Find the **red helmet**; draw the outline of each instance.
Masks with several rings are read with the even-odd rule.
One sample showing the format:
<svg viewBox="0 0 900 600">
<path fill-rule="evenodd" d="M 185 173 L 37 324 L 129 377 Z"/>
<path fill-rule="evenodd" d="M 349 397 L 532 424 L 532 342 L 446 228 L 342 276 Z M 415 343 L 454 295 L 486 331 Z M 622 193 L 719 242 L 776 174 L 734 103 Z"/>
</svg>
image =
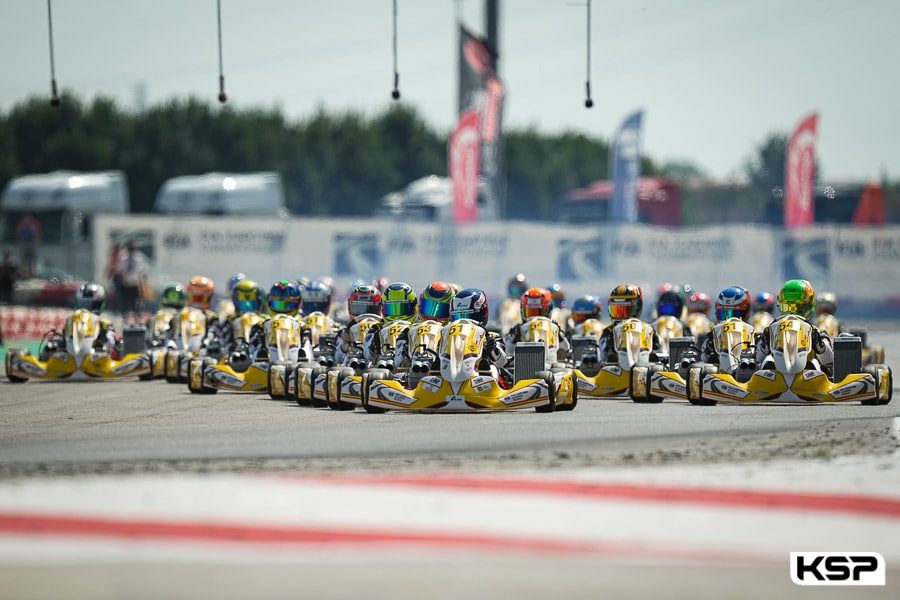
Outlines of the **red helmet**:
<svg viewBox="0 0 900 600">
<path fill-rule="evenodd" d="M 374 286 L 363 284 L 354 286 L 347 300 L 348 312 L 352 319 L 366 313 L 380 315 L 382 310 L 382 300 L 381 293 Z"/>
<path fill-rule="evenodd" d="M 694 292 L 688 297 L 687 304 L 689 313 L 700 313 L 708 315 L 712 304 L 711 298 L 706 293 L 700 292 Z"/>
<path fill-rule="evenodd" d="M 207 310 L 211 305 L 214 292 L 214 284 L 213 280 L 205 276 L 198 276 L 192 277 L 185 289 L 187 296 L 186 305 Z"/>
<path fill-rule="evenodd" d="M 549 316 L 553 308 L 552 295 L 550 291 L 545 288 L 534 287 L 529 289 L 521 296 L 521 315 L 524 320 L 535 316 Z"/>
</svg>

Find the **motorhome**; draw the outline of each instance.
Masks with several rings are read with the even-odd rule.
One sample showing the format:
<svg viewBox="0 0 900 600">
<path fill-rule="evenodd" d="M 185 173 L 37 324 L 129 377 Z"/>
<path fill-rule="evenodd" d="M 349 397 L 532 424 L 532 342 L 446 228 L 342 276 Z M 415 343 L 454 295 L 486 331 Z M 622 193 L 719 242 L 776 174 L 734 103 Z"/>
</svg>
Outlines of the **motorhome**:
<svg viewBox="0 0 900 600">
<path fill-rule="evenodd" d="M 453 218 L 453 184 L 451 178 L 430 175 L 418 179 L 408 184 L 403 190 L 390 193 L 382 197 L 375 212 L 375 216 L 417 221 L 451 222 Z M 496 221 L 499 217 L 498 202 L 491 196 L 488 184 L 482 182 L 479 187 L 477 207 L 479 221 Z"/>
<path fill-rule="evenodd" d="M 122 171 L 83 172 L 63 170 L 49 173 L 24 175 L 10 179 L 0 197 L 0 234 L 3 244 L 18 249 L 24 244 L 18 234 L 19 223 L 26 218 L 33 218 L 40 224 L 40 238 L 36 259 L 41 265 L 58 268 L 83 277 L 94 273 L 93 239 L 94 219 L 101 214 L 119 215 L 129 213 L 130 207 L 127 180 Z"/>
<path fill-rule="evenodd" d="M 281 177 L 277 172 L 227 173 L 214 172 L 205 174 L 174 177 L 164 182 L 157 195 L 154 208 L 157 213 L 172 215 L 207 215 L 271 217 L 283 216 L 287 214 L 285 197 Z"/>
</svg>

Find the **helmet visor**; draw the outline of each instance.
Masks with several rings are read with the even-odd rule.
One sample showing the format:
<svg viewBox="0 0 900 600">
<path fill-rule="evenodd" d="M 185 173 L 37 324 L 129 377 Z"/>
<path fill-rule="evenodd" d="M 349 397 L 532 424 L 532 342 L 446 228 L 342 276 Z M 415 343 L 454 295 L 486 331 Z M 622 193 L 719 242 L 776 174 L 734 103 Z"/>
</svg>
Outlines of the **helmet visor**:
<svg viewBox="0 0 900 600">
<path fill-rule="evenodd" d="M 680 316 L 681 312 L 680 306 L 674 302 L 660 302 L 657 306 L 657 314 L 661 316 Z"/>
<path fill-rule="evenodd" d="M 409 301 L 389 301 L 383 303 L 382 309 L 384 317 L 395 318 L 401 318 L 410 317 L 415 314 L 416 303 Z"/>
<path fill-rule="evenodd" d="M 191 306 L 197 307 L 199 306 L 204 307 L 209 304 L 209 299 L 206 295 L 202 294 L 191 293 L 188 296 L 186 303 Z"/>
<path fill-rule="evenodd" d="M 539 307 L 525 307 L 521 310 L 523 318 L 529 318 L 537 316 L 546 316 L 546 312 L 543 308 L 538 306 Z"/>
<path fill-rule="evenodd" d="M 368 313 L 375 314 L 380 314 L 381 304 L 379 303 L 363 300 L 352 300 L 348 302 L 348 312 L 352 315 L 360 315 Z"/>
<path fill-rule="evenodd" d="M 419 304 L 419 313 L 425 318 L 433 320 L 445 320 L 449 318 L 450 314 L 450 307 L 448 302 L 441 302 L 427 298 L 422 298 Z"/>
<path fill-rule="evenodd" d="M 294 299 L 274 298 L 270 298 L 268 302 L 271 309 L 280 313 L 287 313 L 297 311 L 300 304 L 298 300 Z"/>
<path fill-rule="evenodd" d="M 632 317 L 633 306 L 629 304 L 623 304 L 609 303 L 609 313 L 611 318 L 616 319 L 623 319 Z"/>
<path fill-rule="evenodd" d="M 235 302 L 235 309 L 239 312 L 243 313 L 250 312 L 254 312 L 258 310 L 258 305 L 256 300 L 241 299 Z"/>
<path fill-rule="evenodd" d="M 810 310 L 810 304 L 807 302 L 798 302 L 784 301 L 779 304 L 779 311 L 784 314 L 806 315 Z"/>
<path fill-rule="evenodd" d="M 723 321 L 730 318 L 735 317 L 742 319 L 746 319 L 746 310 L 738 307 L 729 307 L 725 308 L 716 308 L 716 319 L 719 321 Z"/>
</svg>

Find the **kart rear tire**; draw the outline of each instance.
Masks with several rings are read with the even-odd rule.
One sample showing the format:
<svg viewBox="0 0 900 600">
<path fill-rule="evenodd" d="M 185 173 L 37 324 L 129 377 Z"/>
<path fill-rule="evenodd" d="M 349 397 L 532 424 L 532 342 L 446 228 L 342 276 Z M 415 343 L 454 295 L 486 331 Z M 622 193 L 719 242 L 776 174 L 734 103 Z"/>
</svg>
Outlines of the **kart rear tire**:
<svg viewBox="0 0 900 600">
<path fill-rule="evenodd" d="M 709 374 L 714 374 L 719 371 L 714 365 L 706 364 L 699 364 L 691 366 L 688 372 L 687 391 L 688 400 L 692 405 L 703 406 L 716 406 L 717 400 L 704 398 L 702 384 L 705 377 Z M 694 378 L 697 378 L 696 385 L 696 396 L 694 393 Z"/>
<path fill-rule="evenodd" d="M 16 350 L 8 350 L 5 359 L 5 371 L 7 375 L 8 380 L 12 383 L 23 383 L 27 381 L 27 378 L 24 378 L 13 375 L 10 374 L 11 368 L 11 359 L 14 354 L 22 354 L 24 351 Z"/>
<path fill-rule="evenodd" d="M 270 363 L 266 373 L 266 392 L 271 399 L 281 400 L 285 399 L 285 395 L 277 395 L 273 394 L 273 389 L 272 380 L 274 371 L 273 366 L 278 365 L 283 365 L 285 366 L 284 370 L 278 369 L 284 373 L 285 381 L 283 386 L 286 390 L 287 380 L 287 374 L 290 367 L 290 363 L 275 361 L 277 362 Z"/>
<path fill-rule="evenodd" d="M 377 369 L 363 375 L 362 384 L 362 405 L 365 411 L 370 414 L 382 414 L 386 412 L 386 409 L 369 405 L 369 389 L 372 381 L 390 379 L 390 375 L 385 370 Z"/>
<path fill-rule="evenodd" d="M 549 404 L 542 406 L 535 407 L 535 412 L 542 413 L 548 413 L 552 412 L 556 409 L 555 400 L 555 383 L 553 373 L 549 371 L 539 371 L 534 375 L 538 378 L 542 379 L 547 383 L 549 399 Z"/>
<path fill-rule="evenodd" d="M 635 387 L 634 382 L 634 378 L 644 371 L 640 370 L 636 372 L 634 367 L 632 367 L 630 378 L 630 396 L 633 402 L 638 403 L 645 403 L 649 404 L 656 403 L 662 403 L 663 397 L 654 395 L 649 393 L 650 385 L 653 374 L 664 370 L 663 364 L 653 363 L 647 366 L 645 379 L 643 389 L 647 390 L 647 396 L 637 396 L 634 392 Z"/>
<path fill-rule="evenodd" d="M 340 411 L 350 411 L 356 408 L 355 404 L 340 400 L 339 398 L 333 400 L 330 396 L 330 390 L 326 386 L 326 395 L 328 407 L 333 410 Z M 343 367 L 337 370 L 336 379 L 336 387 L 339 393 L 342 380 L 346 377 L 355 375 L 354 369 L 347 367 Z"/>
<path fill-rule="evenodd" d="M 891 402 L 892 398 L 893 390 L 892 372 L 889 366 L 882 364 L 873 364 L 863 366 L 862 371 L 864 373 L 870 374 L 874 377 L 876 385 L 876 390 L 882 390 L 880 383 L 885 376 L 888 380 L 886 386 L 886 395 L 880 395 L 873 399 L 862 400 L 860 404 L 870 406 L 885 405 Z"/>
<path fill-rule="evenodd" d="M 300 377 L 300 367 L 296 366 L 288 375 L 288 378 L 294 378 L 294 389 L 291 393 L 289 385 L 286 389 L 286 399 L 295 402 L 300 406 L 309 406 L 311 403 L 310 399 L 306 398 L 300 398 L 298 394 Z"/>
</svg>

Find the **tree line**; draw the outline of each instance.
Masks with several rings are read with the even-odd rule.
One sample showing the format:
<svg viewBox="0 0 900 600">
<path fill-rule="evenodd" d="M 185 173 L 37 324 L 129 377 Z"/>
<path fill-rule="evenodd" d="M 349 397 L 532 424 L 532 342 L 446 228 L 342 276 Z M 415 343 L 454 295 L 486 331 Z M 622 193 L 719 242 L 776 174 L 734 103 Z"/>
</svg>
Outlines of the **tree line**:
<svg viewBox="0 0 900 600">
<path fill-rule="evenodd" d="M 324 109 L 298 122 L 288 122 L 278 110 L 237 110 L 192 98 L 171 101 L 136 112 L 119 107 L 112 99 L 99 97 L 87 103 L 71 93 L 63 93 L 56 108 L 42 98 L 32 98 L 12 107 L 0 120 L 0 187 L 17 175 L 67 169 L 84 171 L 121 170 L 127 175 L 133 213 L 151 212 L 158 189 L 170 177 L 217 171 L 230 172 L 277 171 L 282 177 L 289 212 L 309 216 L 362 216 L 371 215 L 381 197 L 424 175 L 446 173 L 448 131 L 435 131 L 410 107 L 398 102 L 371 118 L 356 113 L 328 114 Z M 550 135 L 529 129 L 504 131 L 503 156 L 506 218 L 544 221 L 555 218 L 557 202 L 570 190 L 608 177 L 610 142 L 597 137 L 571 132 Z M 683 222 L 688 225 L 714 220 L 743 220 L 766 202 L 774 185 L 783 184 L 783 160 L 788 136 L 773 134 L 749 157 L 745 168 L 750 184 L 718 186 L 682 185 Z M 646 156 L 642 161 L 642 175 L 666 175 L 685 182 L 703 180 L 701 169 L 685 163 L 658 164 Z M 900 181 L 886 190 L 890 217 L 900 213 Z"/>
</svg>

